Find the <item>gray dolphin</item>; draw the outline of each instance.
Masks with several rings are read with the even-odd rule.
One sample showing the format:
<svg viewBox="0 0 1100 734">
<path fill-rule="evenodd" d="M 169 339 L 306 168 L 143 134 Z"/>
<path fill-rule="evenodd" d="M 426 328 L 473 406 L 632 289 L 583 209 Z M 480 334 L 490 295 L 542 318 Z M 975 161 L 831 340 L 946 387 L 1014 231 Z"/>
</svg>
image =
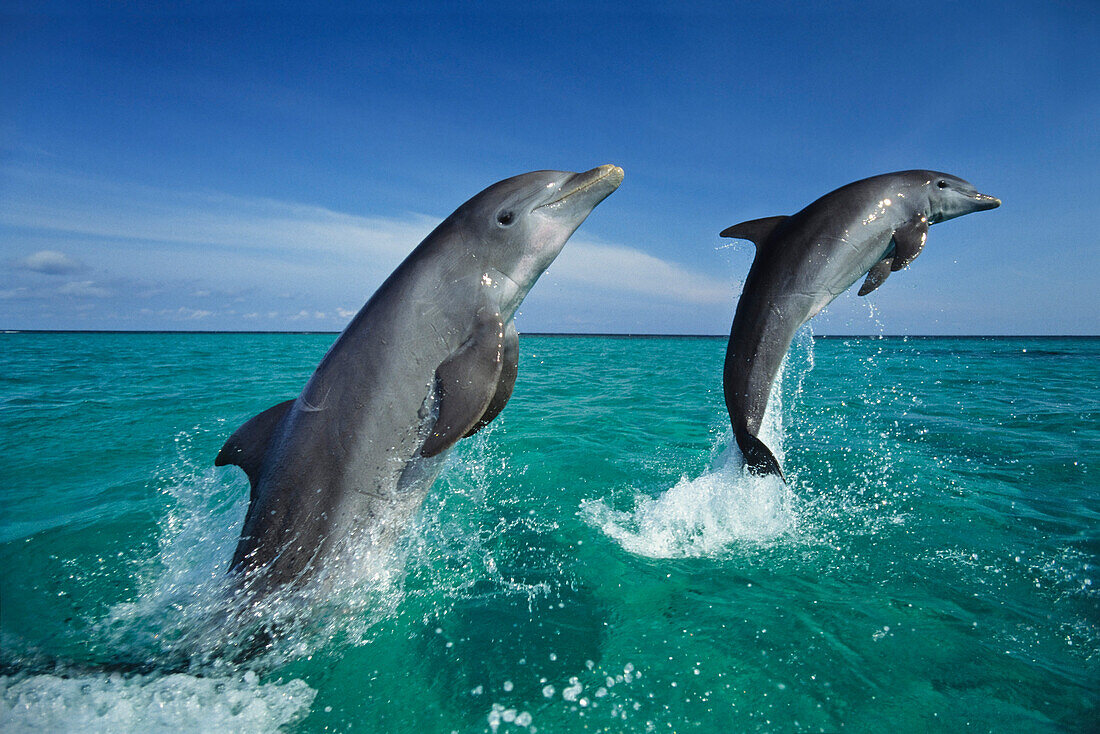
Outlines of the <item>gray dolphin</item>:
<svg viewBox="0 0 1100 734">
<path fill-rule="evenodd" d="M 924 169 L 880 175 L 851 183 L 823 196 L 796 214 L 745 221 L 721 231 L 721 236 L 749 240 L 756 244 L 756 253 L 735 313 L 725 360 L 723 382 L 725 399 L 736 439 L 751 473 L 783 475 L 775 456 L 757 436 L 772 384 L 797 330 L 866 273 L 867 277 L 858 295 L 865 296 L 884 282 L 890 273 L 908 266 L 921 252 L 931 224 L 999 206 L 1001 200 L 977 192 L 970 183 L 953 176 Z"/>
<path fill-rule="evenodd" d="M 265 410 L 241 426 L 225 443 L 214 464 L 237 464 L 247 473 L 251 486 L 250 505 L 230 569 L 252 593 L 265 594 L 277 588 L 298 588 L 322 572 L 330 575 L 365 553 L 390 546 L 419 507 L 450 449 L 459 439 L 476 433 L 500 412 L 511 395 L 517 374 L 518 342 L 513 317 L 521 301 L 592 209 L 620 185 L 624 171 L 610 164 L 584 172 L 536 171 L 498 182 L 463 204 L 422 241 L 370 298 L 326 354 L 298 397 Z"/>
</svg>

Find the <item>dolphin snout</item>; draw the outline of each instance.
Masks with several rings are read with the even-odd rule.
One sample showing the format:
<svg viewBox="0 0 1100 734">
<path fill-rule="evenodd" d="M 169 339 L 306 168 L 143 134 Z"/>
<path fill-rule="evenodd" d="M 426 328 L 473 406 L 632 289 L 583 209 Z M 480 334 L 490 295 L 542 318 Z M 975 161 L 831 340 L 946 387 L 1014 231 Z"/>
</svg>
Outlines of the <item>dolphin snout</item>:
<svg viewBox="0 0 1100 734">
<path fill-rule="evenodd" d="M 601 188 L 607 188 L 609 193 L 617 188 L 624 179 L 624 172 L 622 168 L 612 164 L 606 164 L 582 173 L 575 174 L 572 178 L 563 188 L 562 194 L 558 200 L 564 199 L 574 194 L 591 188 L 599 184 Z"/>
<path fill-rule="evenodd" d="M 597 173 L 599 178 L 609 177 L 609 184 L 613 184 L 617 187 L 621 183 L 624 178 L 624 170 L 619 166 L 612 164 L 604 164 L 586 173 L 586 175 Z"/>
<path fill-rule="evenodd" d="M 975 195 L 974 199 L 977 204 L 977 210 L 980 211 L 994 209 L 1000 206 L 1002 202 L 999 198 L 992 196 L 979 193 Z"/>
<path fill-rule="evenodd" d="M 574 174 L 563 184 L 558 194 L 554 199 L 539 207 L 554 207 L 579 194 L 589 194 L 578 199 L 587 199 L 591 197 L 590 208 L 595 206 L 620 185 L 624 177 L 624 172 L 622 168 L 611 164 L 606 164 L 582 173 Z"/>
</svg>

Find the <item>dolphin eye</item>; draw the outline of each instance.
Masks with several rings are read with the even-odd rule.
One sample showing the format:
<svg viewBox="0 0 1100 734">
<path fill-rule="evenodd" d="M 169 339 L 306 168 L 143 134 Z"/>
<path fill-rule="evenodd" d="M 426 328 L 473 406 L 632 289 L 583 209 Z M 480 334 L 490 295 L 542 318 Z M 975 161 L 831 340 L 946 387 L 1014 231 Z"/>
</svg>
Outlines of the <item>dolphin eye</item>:
<svg viewBox="0 0 1100 734">
<path fill-rule="evenodd" d="M 944 180 L 940 180 L 936 183 L 937 187 L 942 189 L 948 187 L 948 183 Z"/>
<path fill-rule="evenodd" d="M 502 226 L 509 226 L 514 220 L 514 214 L 511 210 L 507 210 L 498 214 L 497 219 L 498 223 Z"/>
</svg>

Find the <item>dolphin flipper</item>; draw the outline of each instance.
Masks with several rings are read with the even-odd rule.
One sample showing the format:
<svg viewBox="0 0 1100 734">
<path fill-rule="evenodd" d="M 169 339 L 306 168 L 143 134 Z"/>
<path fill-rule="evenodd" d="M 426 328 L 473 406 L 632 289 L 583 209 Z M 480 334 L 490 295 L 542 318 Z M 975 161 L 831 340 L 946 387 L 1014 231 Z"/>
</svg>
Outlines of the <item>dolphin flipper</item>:
<svg viewBox="0 0 1100 734">
<path fill-rule="evenodd" d="M 886 280 L 892 270 L 892 264 L 895 258 L 891 257 L 885 257 L 873 266 L 868 273 L 865 281 L 858 292 L 858 296 L 864 296 L 872 292 Z"/>
<path fill-rule="evenodd" d="M 741 450 L 750 473 L 759 476 L 771 474 L 778 475 L 780 479 L 785 480 L 777 460 L 769 448 L 756 436 L 746 431 L 736 431 L 736 440 Z"/>
<path fill-rule="evenodd" d="M 471 429 L 464 434 L 463 438 L 469 437 L 475 434 L 488 424 L 503 410 L 513 391 L 518 372 L 518 334 L 513 320 L 509 322 L 504 333 L 501 374 L 494 394 L 483 415 Z"/>
<path fill-rule="evenodd" d="M 895 248 L 891 270 L 896 271 L 907 267 L 920 253 L 926 241 L 929 227 L 927 218 L 922 216 L 917 219 L 903 225 L 895 231 L 893 237 Z"/>
<path fill-rule="evenodd" d="M 278 404 L 258 414 L 239 427 L 224 444 L 214 461 L 215 466 L 234 464 L 242 468 L 248 476 L 254 493 L 261 466 L 272 435 L 296 399 L 291 399 Z"/>
<path fill-rule="evenodd" d="M 746 221 L 732 226 L 719 233 L 721 237 L 749 240 L 759 247 L 771 234 L 778 225 L 790 217 L 783 215 Z"/>
<path fill-rule="evenodd" d="M 438 416 L 434 425 L 420 452 L 423 457 L 431 457 L 449 448 L 472 429 L 485 414 L 496 393 L 501 378 L 505 336 L 505 328 L 498 313 L 480 317 L 470 338 L 437 368 L 435 376 Z"/>
<path fill-rule="evenodd" d="M 893 247 L 887 252 L 891 253 L 882 259 L 871 268 L 865 281 L 858 292 L 858 296 L 864 296 L 872 292 L 884 282 L 891 272 L 901 270 L 909 264 L 920 254 L 926 241 L 929 227 L 926 217 L 922 216 L 904 224 L 895 231 L 892 238 Z"/>
</svg>

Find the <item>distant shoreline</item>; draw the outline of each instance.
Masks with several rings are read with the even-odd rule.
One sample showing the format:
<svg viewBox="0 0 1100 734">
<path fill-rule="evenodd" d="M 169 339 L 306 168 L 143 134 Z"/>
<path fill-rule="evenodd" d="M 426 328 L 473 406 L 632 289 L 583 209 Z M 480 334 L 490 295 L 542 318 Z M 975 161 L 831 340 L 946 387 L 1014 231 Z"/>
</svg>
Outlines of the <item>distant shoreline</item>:
<svg viewBox="0 0 1100 734">
<path fill-rule="evenodd" d="M 0 329 L 0 334 L 146 334 L 246 335 L 339 335 L 340 331 L 248 330 L 90 330 L 68 329 L 47 330 L 43 329 Z M 1100 334 L 977 334 L 940 335 L 926 334 L 814 334 L 813 339 L 1100 339 Z M 670 334 L 648 333 L 587 333 L 565 332 L 521 332 L 520 336 L 535 337 L 599 338 L 632 339 L 727 339 L 729 334 Z"/>
</svg>

